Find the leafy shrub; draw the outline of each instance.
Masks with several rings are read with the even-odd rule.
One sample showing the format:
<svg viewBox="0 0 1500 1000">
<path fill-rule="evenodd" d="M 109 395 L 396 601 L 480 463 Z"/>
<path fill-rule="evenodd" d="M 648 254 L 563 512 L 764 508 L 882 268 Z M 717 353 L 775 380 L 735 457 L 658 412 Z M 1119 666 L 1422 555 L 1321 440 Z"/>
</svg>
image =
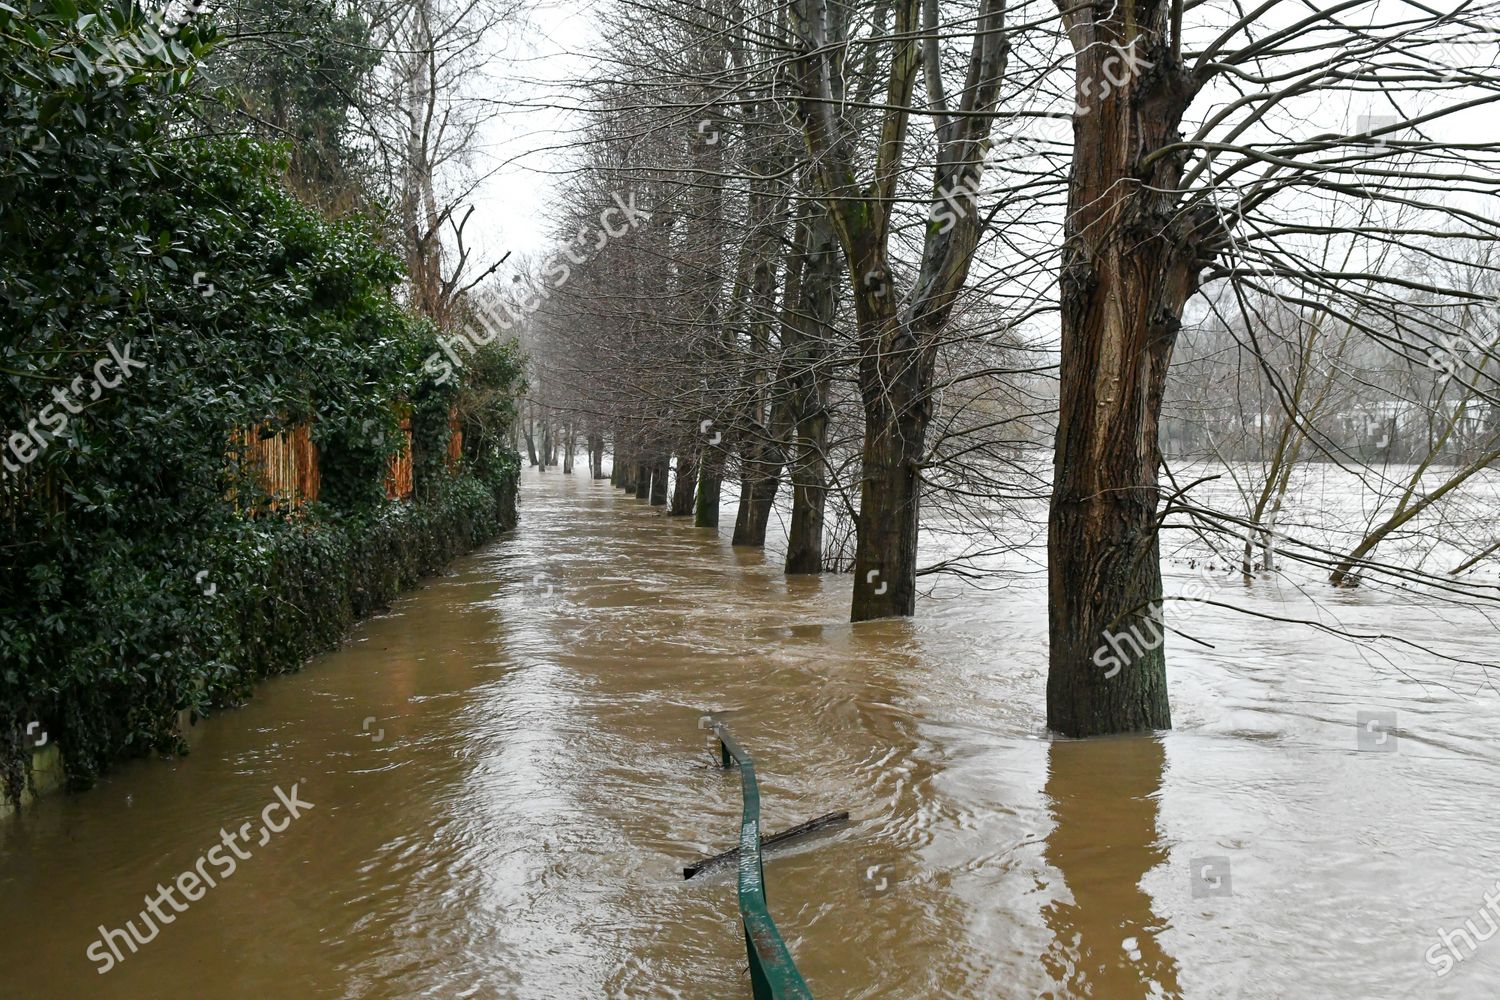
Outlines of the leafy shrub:
<svg viewBox="0 0 1500 1000">
<path fill-rule="evenodd" d="M 207 23 L 182 25 L 168 44 L 121 68 L 103 57 L 150 27 L 136 4 L 70 0 L 0 8 L 0 379 L 0 444 L 5 462 L 0 498 L 0 763 L 5 793 L 15 799 L 24 776 L 23 727 L 37 719 L 61 745 L 72 784 L 85 785 L 118 755 L 179 750 L 178 715 L 241 699 L 256 678 L 290 668 L 340 637 L 351 621 L 453 555 L 514 521 L 515 463 L 496 434 L 519 387 L 515 353 L 500 351 L 482 385 L 438 386 L 420 375 L 420 363 L 437 345 L 431 325 L 405 312 L 397 297 L 402 265 L 369 221 L 327 221 L 283 190 L 284 152 L 250 140 L 189 138 L 193 104 L 184 87 L 215 35 Z M 292 519 L 273 511 L 253 471 L 229 460 L 231 435 L 250 427 L 283 428 L 310 423 L 324 480 L 320 502 Z M 421 502 L 387 504 L 381 482 L 400 441 L 395 412 L 408 405 L 419 444 Z M 446 463 L 447 424 L 455 410 L 466 423 L 465 473 Z M 468 439 L 469 411 L 485 419 Z"/>
</svg>

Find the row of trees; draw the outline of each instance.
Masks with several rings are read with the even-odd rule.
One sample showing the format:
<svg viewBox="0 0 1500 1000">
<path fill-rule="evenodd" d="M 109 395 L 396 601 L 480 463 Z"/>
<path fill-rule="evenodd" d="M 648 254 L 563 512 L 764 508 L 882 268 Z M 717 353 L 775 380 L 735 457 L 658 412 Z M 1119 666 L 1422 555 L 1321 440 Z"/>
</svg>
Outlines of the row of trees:
<svg viewBox="0 0 1500 1000">
<path fill-rule="evenodd" d="M 1500 97 L 1494 4 L 1440 10 L 1361 3 L 1326 5 L 976 0 L 795 0 L 784 6 L 729 0 L 644 0 L 602 20 L 629 26 L 601 42 L 602 75 L 586 82 L 592 109 L 557 216 L 559 244 L 581 247 L 592 216 L 616 194 L 638 200 L 650 222 L 573 257 L 561 283 L 539 261 L 506 291 L 538 302 L 524 333 L 542 390 L 531 397 L 543 425 L 612 442 L 621 486 L 657 480 L 669 511 L 716 525 L 722 484 L 739 483 L 734 542 L 761 546 L 782 480 L 791 486 L 787 572 L 850 568 L 840 545 L 853 534 L 853 621 L 913 613 L 919 574 L 940 570 L 976 574 L 987 554 L 1026 541 L 1015 508 L 1045 499 L 1051 624 L 1048 717 L 1053 729 L 1077 736 L 1169 726 L 1165 658 L 1158 646 L 1106 678 L 1094 660 L 1107 632 L 1161 633 L 1161 529 L 1178 526 L 1237 545 L 1271 530 L 1288 463 L 1317 456 L 1380 477 L 1368 457 L 1339 444 L 1336 414 L 1388 412 L 1380 398 L 1420 402 L 1440 426 L 1422 464 L 1451 460 L 1456 434 L 1474 432 L 1455 489 L 1493 462 L 1494 434 L 1472 418 L 1493 403 L 1497 144 L 1478 129 Z M 1173 482 L 1162 444 L 1226 460 L 1273 456 L 1248 515 L 1199 503 L 1195 481 Z M 1340 559 L 1309 544 L 1288 551 L 1348 584 L 1361 575 L 1405 572 L 1373 560 L 1379 533 Z M 917 554 L 922 524 L 966 537 L 964 551 L 924 567 Z M 1417 473 L 1392 520 L 1409 519 L 1438 499 Z M 667 498 L 665 470 L 675 458 L 676 487 Z"/>
</svg>

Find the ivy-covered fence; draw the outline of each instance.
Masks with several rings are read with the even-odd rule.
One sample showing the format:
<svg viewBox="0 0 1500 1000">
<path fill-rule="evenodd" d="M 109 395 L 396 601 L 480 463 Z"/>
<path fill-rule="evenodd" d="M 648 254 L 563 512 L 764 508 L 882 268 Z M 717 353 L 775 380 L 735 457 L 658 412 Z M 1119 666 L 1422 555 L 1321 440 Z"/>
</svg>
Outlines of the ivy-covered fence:
<svg viewBox="0 0 1500 1000">
<path fill-rule="evenodd" d="M 119 40 L 142 30 L 140 6 L 103 0 L 21 3 L 0 4 L 0 573 L 0 785 L 13 801 L 27 781 L 27 728 L 43 730 L 62 750 L 69 783 L 82 787 L 118 756 L 180 750 L 179 713 L 200 714 L 244 698 L 257 678 L 298 666 L 309 654 L 337 642 L 350 623 L 441 563 L 514 523 L 515 458 L 501 442 L 521 377 L 515 353 L 499 347 L 468 371 L 478 384 L 441 386 L 421 374 L 421 361 L 435 350 L 435 331 L 399 302 L 401 267 L 375 223 L 357 218 L 332 223 L 288 195 L 280 181 L 284 152 L 248 140 L 203 137 L 187 84 L 214 35 L 200 20 L 180 24 L 168 44 L 122 58 Z M 252 464 L 233 460 L 235 435 L 253 427 L 275 434 L 303 427 L 318 456 L 317 499 L 289 517 Z M 410 419 L 410 499 L 388 500 L 390 465 L 407 444 L 403 415 Z"/>
</svg>

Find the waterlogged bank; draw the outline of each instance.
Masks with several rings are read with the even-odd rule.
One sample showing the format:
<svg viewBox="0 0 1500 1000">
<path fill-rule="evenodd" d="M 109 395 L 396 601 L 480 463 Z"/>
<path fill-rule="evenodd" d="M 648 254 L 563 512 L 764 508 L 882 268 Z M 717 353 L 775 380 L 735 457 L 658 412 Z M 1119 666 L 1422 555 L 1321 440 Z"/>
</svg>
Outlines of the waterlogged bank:
<svg viewBox="0 0 1500 1000">
<path fill-rule="evenodd" d="M 166 983 L 212 996 L 600 998 L 748 996 L 731 879 L 724 873 L 682 882 L 681 865 L 732 845 L 739 815 L 738 781 L 714 769 L 699 715 L 721 710 L 757 761 L 768 830 L 847 807 L 855 822 L 767 861 L 768 894 L 775 917 L 819 1000 L 1032 997 L 1465 997 L 1493 995 L 1500 986 L 1500 937 L 1468 946 L 1456 929 L 1487 930 L 1481 913 L 1500 873 L 1500 781 L 1491 733 L 1497 698 L 1480 672 L 1393 650 L 1359 652 L 1326 636 L 1201 607 L 1188 629 L 1213 649 L 1169 637 L 1175 731 L 1158 739 L 1051 741 L 1043 730 L 1045 607 L 1041 579 L 1025 577 L 994 593 L 940 589 L 914 620 L 847 625 L 849 579 L 784 578 L 775 557 L 744 551 L 600 484 L 550 473 L 524 479 L 525 530 L 463 560 L 301 673 L 267 682 L 248 707 L 199 727 L 188 759 L 126 765 L 87 795 L 50 798 L 0 830 L 0 950 L 9 996 L 159 998 Z M 189 869 L 220 832 L 258 818 L 278 785 L 316 804 L 142 948 L 102 977 L 84 949 L 142 909 L 142 894 Z M 1327 591 L 1323 611 L 1355 629 L 1404 632 L 1475 658 L 1494 658 L 1493 626 L 1451 609 L 1396 603 L 1375 594 Z M 1309 617 L 1315 609 L 1292 587 L 1232 593 L 1250 609 Z M 1361 728 L 1359 713 L 1396 713 L 1394 727 Z M 1446 941 L 1463 954 L 1440 978 Z M 1192 577 L 1169 568 L 1169 590 Z"/>
</svg>

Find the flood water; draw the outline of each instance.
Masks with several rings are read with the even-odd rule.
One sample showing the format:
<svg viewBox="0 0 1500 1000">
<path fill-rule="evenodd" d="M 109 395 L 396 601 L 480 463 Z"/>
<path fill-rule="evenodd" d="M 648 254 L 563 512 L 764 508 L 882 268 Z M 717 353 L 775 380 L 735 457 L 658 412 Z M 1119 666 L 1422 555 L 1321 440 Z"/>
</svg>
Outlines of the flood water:
<svg viewBox="0 0 1500 1000">
<path fill-rule="evenodd" d="M 1397 647 L 1359 648 L 1307 628 L 1202 608 L 1186 630 L 1214 645 L 1168 640 L 1175 730 L 1156 738 L 1056 741 L 1044 731 L 1045 595 L 1041 576 L 1015 576 L 988 593 L 944 583 L 911 620 L 847 625 L 849 578 L 785 579 L 776 556 L 743 550 L 598 483 L 551 472 L 524 478 L 521 529 L 435 578 L 298 674 L 263 683 L 250 705 L 199 724 L 188 758 L 126 764 L 87 794 L 50 797 L 0 827 L 0 994 L 6 997 L 673 998 L 728 1000 L 750 996 L 730 869 L 683 881 L 681 866 L 734 845 L 740 809 L 737 775 L 716 769 L 699 717 L 718 711 L 758 762 L 767 831 L 847 808 L 852 823 L 767 857 L 767 897 L 795 958 L 819 1000 L 1050 997 L 1326 998 L 1493 997 L 1500 993 L 1500 938 L 1463 940 L 1454 928 L 1489 932 L 1484 897 L 1500 880 L 1500 699 L 1483 670 Z M 1478 614 L 1366 593 L 1302 595 L 1254 589 L 1220 597 L 1264 614 L 1335 619 L 1358 631 L 1398 631 L 1467 658 L 1495 660 L 1496 629 Z M 307 808 L 247 856 L 105 975 L 86 952 L 105 932 L 142 920 L 143 898 L 185 871 L 294 785 Z M 1395 711 L 1395 728 L 1361 740 L 1357 713 Z"/>
</svg>

